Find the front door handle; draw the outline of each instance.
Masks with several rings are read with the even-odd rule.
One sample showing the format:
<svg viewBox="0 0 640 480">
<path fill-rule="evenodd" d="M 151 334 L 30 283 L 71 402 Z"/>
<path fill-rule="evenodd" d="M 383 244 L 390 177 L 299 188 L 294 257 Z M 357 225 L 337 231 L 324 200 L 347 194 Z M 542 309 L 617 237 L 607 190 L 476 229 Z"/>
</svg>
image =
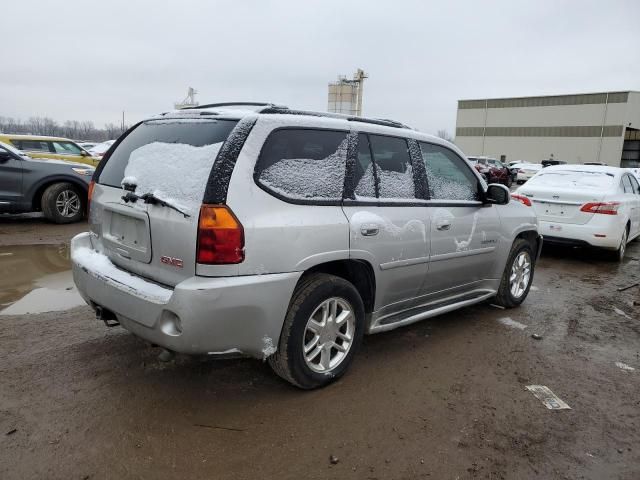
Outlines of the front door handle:
<svg viewBox="0 0 640 480">
<path fill-rule="evenodd" d="M 437 230 L 442 231 L 446 231 L 450 229 L 451 225 L 450 221 L 446 220 L 439 220 L 436 222 L 436 226 Z"/>
<path fill-rule="evenodd" d="M 361 234 L 364 236 L 374 236 L 378 234 L 379 232 L 379 226 L 375 224 L 366 224 L 361 226 Z"/>
</svg>

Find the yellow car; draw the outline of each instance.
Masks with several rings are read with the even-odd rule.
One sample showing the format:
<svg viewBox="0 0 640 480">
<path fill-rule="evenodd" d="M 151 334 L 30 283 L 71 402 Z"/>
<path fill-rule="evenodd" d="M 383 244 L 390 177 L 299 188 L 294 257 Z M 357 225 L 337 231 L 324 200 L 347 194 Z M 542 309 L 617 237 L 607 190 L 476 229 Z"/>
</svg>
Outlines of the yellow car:
<svg viewBox="0 0 640 480">
<path fill-rule="evenodd" d="M 0 141 L 12 145 L 33 158 L 46 159 L 54 159 L 87 164 L 95 167 L 99 163 L 100 159 L 91 156 L 91 154 L 71 140 L 65 138 L 27 135 L 0 134 Z"/>
</svg>

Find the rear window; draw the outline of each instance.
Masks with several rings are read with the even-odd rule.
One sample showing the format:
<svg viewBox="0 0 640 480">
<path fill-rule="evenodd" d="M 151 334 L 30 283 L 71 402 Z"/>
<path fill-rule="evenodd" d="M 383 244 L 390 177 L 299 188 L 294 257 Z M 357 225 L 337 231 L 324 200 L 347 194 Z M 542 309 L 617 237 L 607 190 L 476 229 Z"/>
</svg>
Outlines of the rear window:
<svg viewBox="0 0 640 480">
<path fill-rule="evenodd" d="M 179 144 L 194 147 L 203 147 L 224 142 L 236 124 L 236 120 L 181 120 L 162 119 L 144 122 L 126 136 L 109 158 L 100 174 L 99 183 L 105 185 L 120 188 L 132 153 L 140 148 L 154 143 L 169 144 Z M 169 158 L 157 157 L 157 169 L 164 169 L 168 167 L 181 169 L 185 173 L 189 172 L 190 161 L 189 157 L 176 157 Z M 206 183 L 208 177 L 203 179 L 203 183 Z M 165 165 L 169 160 L 172 165 Z M 216 159 L 212 158 L 211 166 Z"/>
<path fill-rule="evenodd" d="M 600 189 L 604 190 L 609 189 L 613 186 L 614 176 L 610 173 L 591 171 L 568 171 L 544 171 L 540 172 L 527 183 L 527 187 L 534 186 L 557 188 L 580 189 L 582 188 L 595 189 Z"/>
<path fill-rule="evenodd" d="M 294 200 L 307 200 L 336 201 L 342 199 L 346 165 L 347 149 L 347 132 L 342 131 L 307 129 L 280 129 L 271 133 L 265 142 L 256 165 L 256 181 L 268 190 Z"/>
</svg>

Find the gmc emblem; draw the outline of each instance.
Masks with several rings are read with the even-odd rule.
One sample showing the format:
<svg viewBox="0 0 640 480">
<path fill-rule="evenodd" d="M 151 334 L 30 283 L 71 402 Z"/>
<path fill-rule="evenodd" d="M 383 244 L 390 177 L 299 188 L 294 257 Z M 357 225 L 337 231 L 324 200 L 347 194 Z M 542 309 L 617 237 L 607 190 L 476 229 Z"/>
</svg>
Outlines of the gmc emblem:
<svg viewBox="0 0 640 480">
<path fill-rule="evenodd" d="M 183 268 L 183 260 L 181 259 L 176 258 L 168 256 L 161 256 L 160 259 L 161 263 L 168 264 L 166 265 L 171 265 L 178 268 Z"/>
</svg>

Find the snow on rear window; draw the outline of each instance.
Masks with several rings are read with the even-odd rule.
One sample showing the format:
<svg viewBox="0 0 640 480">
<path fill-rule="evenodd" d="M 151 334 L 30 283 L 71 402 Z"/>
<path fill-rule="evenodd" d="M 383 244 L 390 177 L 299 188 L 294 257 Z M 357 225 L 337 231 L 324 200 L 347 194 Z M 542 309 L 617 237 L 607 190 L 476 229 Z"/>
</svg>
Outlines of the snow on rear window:
<svg viewBox="0 0 640 480">
<path fill-rule="evenodd" d="M 415 190 L 413 177 L 413 173 L 411 165 L 406 164 L 403 172 L 381 169 L 383 168 L 378 168 L 378 173 L 380 196 L 382 198 L 415 199 Z"/>
<path fill-rule="evenodd" d="M 143 146 L 133 151 L 124 172 L 125 176 L 121 183 L 136 184 L 135 194 L 140 195 L 150 193 L 193 216 L 199 210 L 211 169 L 222 143 L 213 144 L 200 147 L 184 144 L 154 142 Z"/>
<path fill-rule="evenodd" d="M 527 187 L 536 186 L 555 188 L 581 189 L 586 188 L 605 190 L 612 187 L 614 179 L 612 175 L 603 172 L 585 171 L 570 171 L 565 170 L 561 171 L 543 171 L 539 173 L 527 183 Z"/>
<path fill-rule="evenodd" d="M 284 129 L 273 132 L 265 143 L 256 169 L 259 173 L 258 182 L 278 194 L 294 199 L 319 200 L 341 200 L 343 191 L 348 144 L 346 132 L 294 129 Z"/>
</svg>

